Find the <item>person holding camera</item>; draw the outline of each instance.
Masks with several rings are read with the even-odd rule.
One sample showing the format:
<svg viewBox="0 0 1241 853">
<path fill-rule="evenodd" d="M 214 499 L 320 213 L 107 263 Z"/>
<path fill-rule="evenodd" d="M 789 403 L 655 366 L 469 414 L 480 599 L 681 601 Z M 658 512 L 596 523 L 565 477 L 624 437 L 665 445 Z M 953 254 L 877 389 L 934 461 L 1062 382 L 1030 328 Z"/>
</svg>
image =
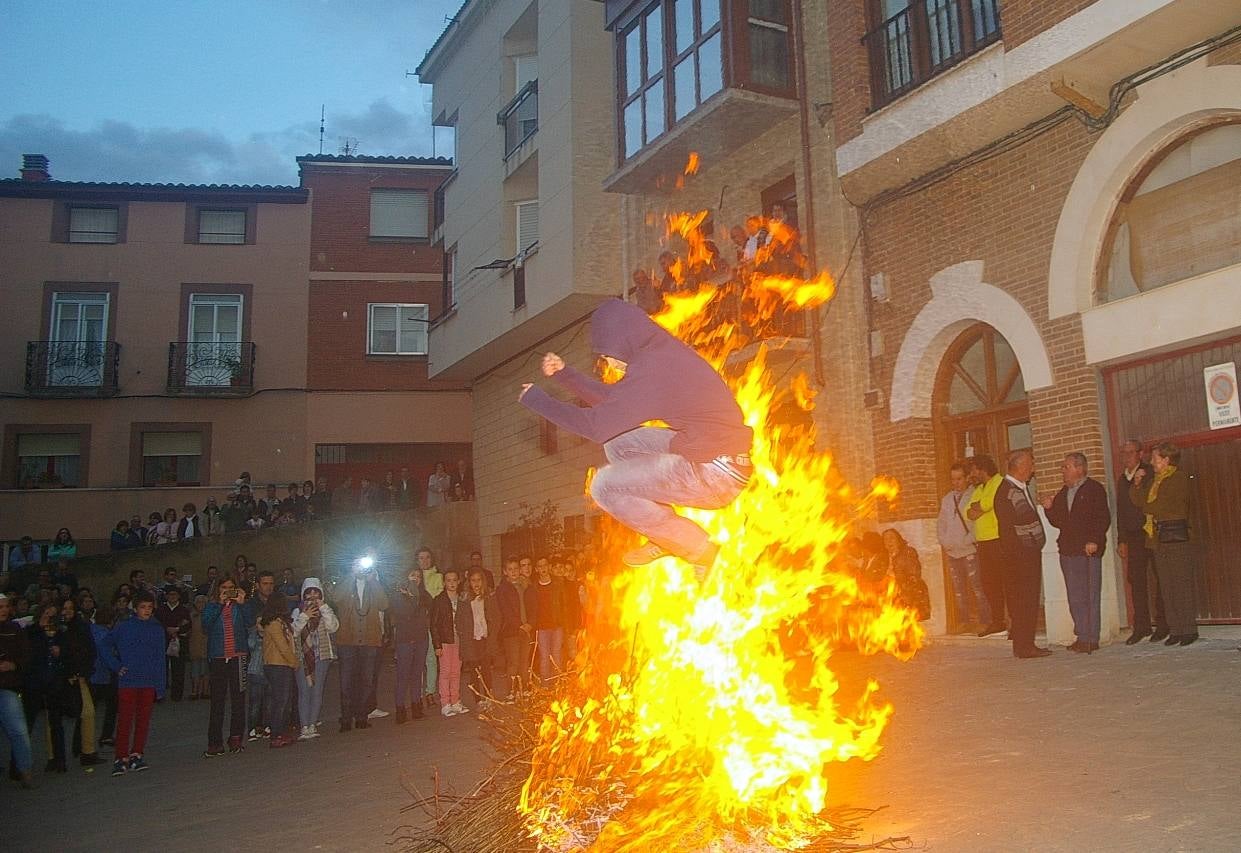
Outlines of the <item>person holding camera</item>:
<svg viewBox="0 0 1241 853">
<path fill-rule="evenodd" d="M 308 577 L 302 582 L 300 606 L 292 612 L 292 627 L 301 652 L 301 667 L 297 670 L 298 690 L 298 714 L 301 724 L 300 741 L 318 737 L 324 688 L 331 665 L 337 658 L 334 636 L 339 628 L 339 621 L 333 610 L 324 600 L 322 585 L 317 577 Z"/>
<path fill-rule="evenodd" d="M 235 754 L 243 751 L 246 720 L 247 617 L 244 608 L 246 596 L 231 577 L 226 576 L 217 583 L 210 600 L 203 610 L 201 618 L 202 629 L 207 634 L 210 704 L 207 747 L 204 758 L 225 755 L 222 733 L 226 701 L 230 706 L 230 735 L 228 739 L 228 751 Z"/>
<path fill-rule="evenodd" d="M 425 662 L 430 641 L 430 615 L 433 599 L 424 586 L 422 569 L 416 565 L 408 571 L 405 583 L 398 587 L 393 603 L 394 636 L 396 668 L 395 701 L 396 724 L 404 724 L 408 718 L 423 719 L 423 696 L 427 689 Z"/>
</svg>

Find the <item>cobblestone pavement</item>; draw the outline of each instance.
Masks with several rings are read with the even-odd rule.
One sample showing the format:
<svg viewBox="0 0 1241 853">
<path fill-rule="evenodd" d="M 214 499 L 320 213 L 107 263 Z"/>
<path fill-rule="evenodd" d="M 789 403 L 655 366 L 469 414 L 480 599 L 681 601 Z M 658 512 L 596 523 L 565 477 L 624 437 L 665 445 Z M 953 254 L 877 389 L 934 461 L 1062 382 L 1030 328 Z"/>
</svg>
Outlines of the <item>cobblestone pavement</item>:
<svg viewBox="0 0 1241 853">
<path fill-rule="evenodd" d="M 964 853 L 991 851 L 1232 851 L 1241 849 L 1241 659 L 1237 640 L 1221 630 L 1203 629 L 1204 640 L 1190 648 L 1113 644 L 1088 657 L 1059 649 L 1047 660 L 1014 660 L 1002 640 L 940 640 L 909 662 L 841 655 L 836 662 L 843 676 L 874 675 L 896 710 L 877 760 L 840 766 L 832 772 L 833 803 L 885 808 L 864 823 L 865 839 L 909 835 L 915 849 Z M 111 779 L 105 766 L 88 775 L 75 766 L 64 776 L 38 774 L 39 790 L 24 793 L 7 784 L 0 796 L 6 827 L 28 842 L 5 849 L 113 849 L 385 851 L 394 828 L 419 818 L 400 809 L 413 798 L 403 787 L 412 783 L 427 792 L 437 768 L 444 788 L 464 792 L 487 771 L 490 761 L 474 715 L 447 719 L 436 717 L 397 727 L 389 716 L 368 731 L 340 735 L 329 719 L 324 738 L 274 752 L 258 741 L 241 756 L 202 760 L 207 702 L 164 703 L 156 709 L 147 773 Z M 333 684 L 324 708 L 337 708 Z M 379 695 L 390 695 L 388 669 Z M 38 768 L 44 760 L 42 743 L 36 745 Z"/>
</svg>

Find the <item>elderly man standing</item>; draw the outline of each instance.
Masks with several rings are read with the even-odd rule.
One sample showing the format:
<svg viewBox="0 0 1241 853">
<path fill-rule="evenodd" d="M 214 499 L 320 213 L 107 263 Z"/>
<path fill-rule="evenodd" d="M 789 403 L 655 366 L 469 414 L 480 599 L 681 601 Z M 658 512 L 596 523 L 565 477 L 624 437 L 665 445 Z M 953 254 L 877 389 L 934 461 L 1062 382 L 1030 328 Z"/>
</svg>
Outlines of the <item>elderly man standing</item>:
<svg viewBox="0 0 1241 853">
<path fill-rule="evenodd" d="M 1014 656 L 1022 659 L 1050 656 L 1051 651 L 1034 644 L 1041 585 L 1041 553 L 1046 537 L 1034 500 L 1029 492 L 1029 482 L 1034 470 L 1033 454 L 1027 449 L 1011 452 L 1008 459 L 1007 472 L 995 494 L 994 509 L 998 525 L 1000 547 L 1004 557 L 1004 589 L 1010 620 L 1010 637 Z"/>
<path fill-rule="evenodd" d="M 1111 520 L 1105 487 L 1087 475 L 1087 460 L 1084 454 L 1075 452 L 1066 455 L 1062 463 L 1063 486 L 1055 496 L 1046 498 L 1042 502 L 1050 524 L 1060 529 L 1058 540 L 1059 560 L 1065 580 L 1069 606 L 1074 623 L 1076 641 L 1068 647 L 1071 652 L 1091 653 L 1099 648 L 1100 628 L 1100 601 L 1102 577 L 1101 559 L 1106 546 L 1106 536 Z"/>
</svg>

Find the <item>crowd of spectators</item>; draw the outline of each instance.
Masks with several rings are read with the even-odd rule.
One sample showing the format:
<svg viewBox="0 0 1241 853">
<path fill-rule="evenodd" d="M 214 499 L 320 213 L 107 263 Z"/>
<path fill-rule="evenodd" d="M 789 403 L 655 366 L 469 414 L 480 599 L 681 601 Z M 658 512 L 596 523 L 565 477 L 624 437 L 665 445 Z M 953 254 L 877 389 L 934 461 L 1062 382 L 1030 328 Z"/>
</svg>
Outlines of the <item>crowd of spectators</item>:
<svg viewBox="0 0 1241 853">
<path fill-rule="evenodd" d="M 139 569 L 108 595 L 78 584 L 76 578 L 41 569 L 34 596 L 0 594 L 0 726 L 10 743 L 9 775 L 25 788 L 34 785 L 30 742 L 39 721 L 50 746 L 45 774 L 66 773 L 72 756 L 86 769 L 108 762 L 101 753 L 112 751 L 112 776 L 147 770 L 146 744 L 155 706 L 162 701 L 210 701 L 204 758 L 240 753 L 250 744 L 265 740 L 270 748 L 282 748 L 325 735 L 324 685 L 333 672 L 340 683 L 339 734 L 365 730 L 387 716 L 400 726 L 434 711 L 448 718 L 525 695 L 535 683 L 559 677 L 574 656 L 587 607 L 585 555 L 510 556 L 498 578 L 475 550 L 464 569 L 438 567 L 432 550 L 423 547 L 397 576 L 384 577 L 371 558 L 360 558 L 344 577 L 329 580 L 261 569 L 241 554 L 227 571 L 210 565 L 198 581 L 170 566 L 156 585 Z M 391 712 L 380 708 L 379 671 L 390 663 L 396 670 Z"/>
</svg>

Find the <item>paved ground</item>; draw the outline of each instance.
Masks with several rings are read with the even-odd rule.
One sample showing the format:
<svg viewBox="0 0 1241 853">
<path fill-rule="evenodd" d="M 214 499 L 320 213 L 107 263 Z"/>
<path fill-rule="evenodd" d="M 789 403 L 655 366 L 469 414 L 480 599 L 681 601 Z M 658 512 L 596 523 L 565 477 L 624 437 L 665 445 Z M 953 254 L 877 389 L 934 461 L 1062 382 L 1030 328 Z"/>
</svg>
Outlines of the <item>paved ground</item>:
<svg viewBox="0 0 1241 853">
<path fill-rule="evenodd" d="M 834 802 L 887 807 L 865 824 L 869 836 L 909 835 L 917 849 L 963 853 L 989 851 L 1233 851 L 1241 849 L 1241 658 L 1237 640 L 1207 629 L 1207 639 L 1189 648 L 1114 645 L 1086 658 L 1060 649 L 1049 660 L 1015 661 L 1002 641 L 951 640 L 934 643 L 910 663 L 842 656 L 840 669 L 873 672 L 897 708 L 882 755 L 872 763 L 846 766 L 833 772 Z M 174 845 L 178 850 L 285 849 L 384 851 L 391 830 L 414 817 L 399 810 L 412 799 L 403 782 L 429 789 L 432 770 L 438 766 L 444 785 L 464 792 L 484 771 L 488 760 L 473 717 L 427 719 L 398 728 L 388 718 L 366 732 L 335 734 L 282 751 L 253 748 L 241 756 L 201 760 L 207 706 L 197 702 L 157 708 L 148 773 L 112 779 L 103 771 L 42 777 L 37 792 L 20 792 L 5 784 L 0 803 L 7 827 L 44 828 L 24 837 L 56 850 L 145 849 Z M 324 706 L 337 707 L 333 689 Z"/>
</svg>

